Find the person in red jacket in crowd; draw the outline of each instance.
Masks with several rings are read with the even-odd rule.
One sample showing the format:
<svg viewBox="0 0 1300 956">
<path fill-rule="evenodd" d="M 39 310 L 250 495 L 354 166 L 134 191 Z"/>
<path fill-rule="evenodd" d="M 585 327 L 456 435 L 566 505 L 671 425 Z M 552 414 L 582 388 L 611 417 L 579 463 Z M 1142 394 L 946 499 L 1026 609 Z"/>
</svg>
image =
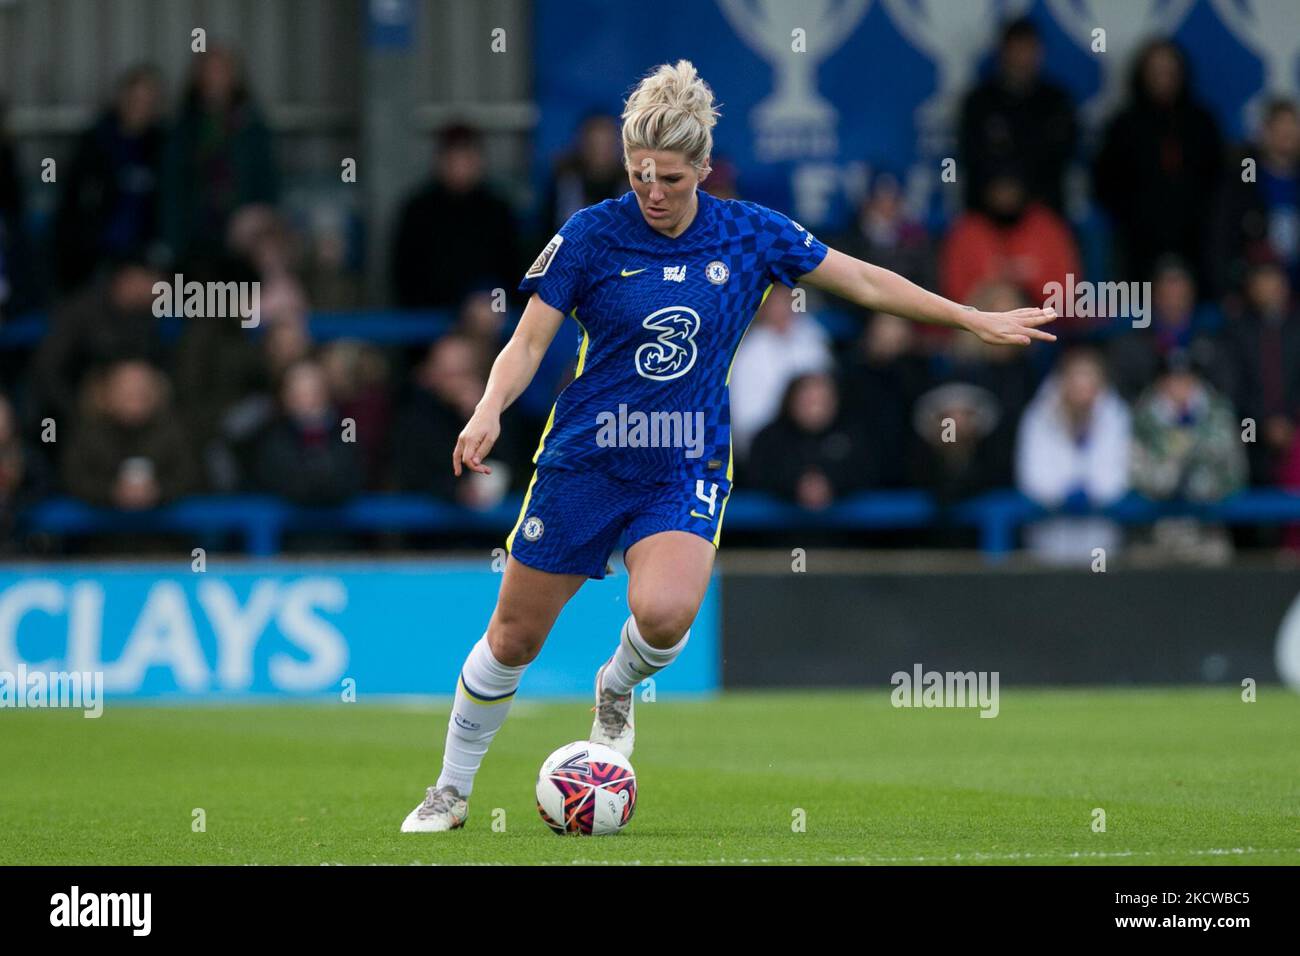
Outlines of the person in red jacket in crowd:
<svg viewBox="0 0 1300 956">
<path fill-rule="evenodd" d="M 1046 294 L 1044 287 L 1050 282 L 1066 283 L 1066 274 L 1074 274 L 1077 282 L 1082 278 L 1079 251 L 1067 222 L 1047 205 L 1030 199 L 1022 175 L 1014 165 L 1007 164 L 986 183 L 983 210 L 968 210 L 955 220 L 941 251 L 940 276 L 942 294 L 956 301 L 968 303 L 976 296 L 980 287 L 990 282 L 1010 282 L 1022 290 L 1030 303 L 1042 303 Z M 1070 331 L 1071 319 L 1064 315 L 1059 321 Z"/>
</svg>

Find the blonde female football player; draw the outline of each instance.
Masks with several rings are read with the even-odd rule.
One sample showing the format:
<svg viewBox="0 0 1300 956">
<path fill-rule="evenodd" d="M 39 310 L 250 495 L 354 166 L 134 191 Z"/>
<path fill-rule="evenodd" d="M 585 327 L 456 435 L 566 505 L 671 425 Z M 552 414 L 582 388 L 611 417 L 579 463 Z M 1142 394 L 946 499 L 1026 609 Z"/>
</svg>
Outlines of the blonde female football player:
<svg viewBox="0 0 1300 956">
<path fill-rule="evenodd" d="M 624 105 L 622 136 L 631 192 L 574 213 L 527 271 L 520 288 L 532 294 L 514 335 L 495 360 L 485 393 L 451 453 L 453 471 L 490 472 L 485 462 L 498 437 L 500 415 L 526 388 L 566 314 L 575 317 L 583 332 L 575 378 L 558 397 L 534 458 L 536 467 L 515 527 L 505 541 L 509 555 L 495 609 L 459 674 L 438 781 L 402 824 L 405 832 L 450 830 L 464 825 L 476 771 L 507 714 L 523 672 L 539 652 L 563 606 L 588 578 L 601 578 L 620 539 L 624 542 L 630 612 L 611 655 L 596 671 L 592 739 L 630 756 L 634 738 L 632 691 L 637 684 L 671 664 L 681 654 L 710 579 L 732 478 L 727 384 L 731 362 L 746 327 L 773 284 L 806 283 L 869 309 L 967 330 L 988 343 L 1022 345 L 1055 337 L 1039 328 L 1054 316 L 1050 310 L 1028 308 L 1005 313 L 982 313 L 935 295 L 893 273 L 828 248 L 795 221 L 754 203 L 716 199 L 698 188 L 708 175 L 716 112 L 711 91 L 688 60 L 658 67 L 641 81 Z M 637 412 L 671 427 L 654 437 L 611 424 Z"/>
</svg>

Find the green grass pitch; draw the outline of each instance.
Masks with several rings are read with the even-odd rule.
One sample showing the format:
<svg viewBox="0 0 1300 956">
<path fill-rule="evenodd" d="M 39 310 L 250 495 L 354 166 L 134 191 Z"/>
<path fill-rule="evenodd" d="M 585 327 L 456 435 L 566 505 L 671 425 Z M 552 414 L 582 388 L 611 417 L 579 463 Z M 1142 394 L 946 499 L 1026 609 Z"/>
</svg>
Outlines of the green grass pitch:
<svg viewBox="0 0 1300 956">
<path fill-rule="evenodd" d="M 435 778 L 448 703 L 340 703 L 157 707 L 112 703 L 98 721 L 70 711 L 0 711 L 0 864 L 352 864 L 777 863 L 1300 864 L 1300 696 L 1265 685 L 1256 703 L 1243 703 L 1236 688 L 1085 690 L 1003 689 L 999 717 L 983 720 L 975 710 L 893 709 L 886 691 L 728 693 L 716 699 L 638 703 L 636 767 L 640 789 L 636 814 L 625 833 L 605 838 L 556 837 L 539 821 L 532 791 L 538 766 L 552 748 L 587 735 L 589 702 L 518 702 L 478 777 L 466 829 L 446 834 L 400 834 L 399 823 Z M 1106 811 L 1106 832 L 1092 831 L 1094 807 Z M 206 833 L 191 829 L 195 807 L 206 813 Z"/>
</svg>

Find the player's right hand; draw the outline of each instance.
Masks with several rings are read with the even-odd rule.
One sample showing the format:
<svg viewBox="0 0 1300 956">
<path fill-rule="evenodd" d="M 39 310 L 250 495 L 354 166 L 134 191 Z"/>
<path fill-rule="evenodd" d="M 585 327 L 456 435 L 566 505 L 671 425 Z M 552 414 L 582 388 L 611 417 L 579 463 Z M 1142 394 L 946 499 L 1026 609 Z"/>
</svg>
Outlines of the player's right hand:
<svg viewBox="0 0 1300 956">
<path fill-rule="evenodd" d="M 482 463 L 493 447 L 500 434 L 499 416 L 482 410 L 476 410 L 459 436 L 452 455 L 453 472 L 458 478 L 462 473 L 462 467 L 484 474 L 491 474 L 491 468 Z"/>
</svg>

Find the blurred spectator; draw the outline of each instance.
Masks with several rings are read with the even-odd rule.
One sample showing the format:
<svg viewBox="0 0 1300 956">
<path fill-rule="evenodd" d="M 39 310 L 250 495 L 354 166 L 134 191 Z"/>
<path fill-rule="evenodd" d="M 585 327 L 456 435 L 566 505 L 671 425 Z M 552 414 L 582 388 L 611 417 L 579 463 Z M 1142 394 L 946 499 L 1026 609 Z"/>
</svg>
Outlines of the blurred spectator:
<svg viewBox="0 0 1300 956">
<path fill-rule="evenodd" d="M 949 362 L 947 377 L 951 380 L 976 386 L 986 391 L 993 401 L 997 414 L 996 422 L 981 440 L 980 452 L 985 470 L 1002 486 L 1011 485 L 1017 425 L 1034 394 L 1037 378 L 1031 359 L 1032 352 L 1026 349 L 988 344 L 972 335 L 958 335 L 952 337 L 944 358 Z M 971 304 L 982 311 L 999 312 L 1016 310 L 1029 304 L 1021 291 L 1011 283 L 995 282 L 981 286 Z"/>
<path fill-rule="evenodd" d="M 35 502 L 49 492 L 51 483 L 46 458 L 37 450 L 29 447 L 23 438 L 17 424 L 13 408 L 8 398 L 0 393 L 0 551 L 11 550 L 16 515 L 26 506 Z"/>
<path fill-rule="evenodd" d="M 308 307 L 307 295 L 297 274 L 301 259 L 300 243 L 281 216 L 270 205 L 252 204 L 241 207 L 231 216 L 227 234 L 226 247 L 230 255 L 247 264 L 260 284 L 260 304 L 262 317 L 273 318 L 283 311 L 306 311 Z"/>
<path fill-rule="evenodd" d="M 1207 223 L 1221 172 L 1222 144 L 1217 124 L 1209 111 L 1193 98 L 1186 59 L 1178 45 L 1160 38 L 1147 44 L 1135 60 L 1129 103 L 1108 123 L 1093 171 L 1095 194 L 1114 222 L 1120 277 L 1125 281 L 1147 281 L 1159 256 L 1175 252 L 1191 265 L 1194 275 L 1205 275 L 1204 249 Z"/>
<path fill-rule="evenodd" d="M 1077 348 L 1064 354 L 1056 371 L 1046 379 L 1021 419 L 1016 450 L 1016 483 L 1021 492 L 1045 508 L 1079 512 L 1112 504 L 1128 491 L 1131 429 L 1130 412 L 1116 392 L 1108 386 L 1100 358 L 1091 349 Z M 1087 563 L 1096 547 L 1113 553 L 1121 543 L 1120 528 L 1106 518 L 1082 515 L 1053 517 L 1033 524 L 1026 529 L 1026 544 L 1042 559 L 1060 563 Z"/>
<path fill-rule="evenodd" d="M 272 389 L 278 394 L 285 375 L 291 367 L 310 356 L 313 350 L 313 342 L 305 313 L 301 311 L 287 310 L 276 314 L 265 323 L 262 344 L 263 360 Z"/>
<path fill-rule="evenodd" d="M 491 290 L 475 291 L 465 298 L 458 312 L 455 330 L 475 348 L 477 365 L 485 379 L 495 358 L 508 339 L 506 327 L 507 313 L 502 309 L 493 308 L 498 300 Z"/>
<path fill-rule="evenodd" d="M 203 317 L 186 319 L 175 357 L 177 407 L 202 464 L 206 486 L 215 491 L 236 491 L 241 486 L 241 471 L 233 457 L 232 444 L 238 444 L 237 436 L 247 435 L 250 400 L 257 403 L 257 426 L 263 425 L 270 415 L 269 376 L 259 346 L 236 318 Z M 257 276 L 244 262 L 226 257 L 196 262 L 186 279 L 202 282 L 252 282 Z"/>
<path fill-rule="evenodd" d="M 509 411 L 527 420 L 521 424 L 524 432 L 539 434 L 561 389 L 575 368 L 575 358 L 580 345 L 580 330 L 576 322 L 566 321 L 562 325 L 544 355 L 531 381 Z M 514 324 L 507 324 L 507 312 L 496 309 L 497 297 L 494 292 L 480 291 L 469 295 L 462 304 L 455 330 L 472 342 L 476 350 L 478 364 L 485 380 L 497 355 L 513 332 Z"/>
<path fill-rule="evenodd" d="M 880 172 L 874 176 L 870 188 L 859 209 L 854 229 L 836 245 L 847 254 L 895 272 L 928 288 L 934 288 L 936 269 L 936 253 L 925 227 L 907 212 L 900 184 L 894 173 Z"/>
<path fill-rule="evenodd" d="M 996 446 L 988 440 L 995 430 L 1001 417 L 996 398 L 985 388 L 967 383 L 953 382 L 933 388 L 918 399 L 913 416 L 913 425 L 920 440 L 915 446 L 911 469 L 912 485 L 931 491 L 940 507 L 948 507 L 962 500 L 1007 484 L 1010 478 L 1006 463 L 999 460 Z"/>
<path fill-rule="evenodd" d="M 158 200 L 165 133 L 161 120 L 162 82 L 156 67 L 145 65 L 128 70 L 119 81 L 115 100 L 78 139 L 62 179 L 63 187 L 54 222 L 56 282 L 65 292 L 84 285 L 104 262 L 125 257 L 147 257 L 159 238 Z"/>
<path fill-rule="evenodd" d="M 487 462 L 492 469 L 492 476 L 465 471 L 459 480 L 452 473 L 451 456 L 459 435 L 481 398 L 486 385 L 473 343 L 462 335 L 452 333 L 432 344 L 423 362 L 415 369 L 410 392 L 394 426 L 393 439 L 396 484 L 400 490 L 421 493 L 478 507 L 488 507 L 500 501 L 515 474 L 524 472 L 527 458 L 517 452 L 519 445 L 505 424 Z"/>
<path fill-rule="evenodd" d="M 317 362 L 307 359 L 296 362 L 286 371 L 280 389 L 280 414 L 262 436 L 258 446 L 257 477 L 262 488 L 286 498 L 295 504 L 320 506 L 339 504 L 361 491 L 364 478 L 364 463 L 357 442 L 345 440 L 337 410 L 331 402 L 326 374 Z"/>
<path fill-rule="evenodd" d="M 7 106 L 0 100 L 0 320 L 7 314 L 12 314 L 24 305 L 25 293 L 24 287 L 29 254 L 24 216 L 24 202 L 16 150 L 8 134 L 6 120 Z"/>
<path fill-rule="evenodd" d="M 734 453 L 743 460 L 756 434 L 778 416 L 789 383 L 802 374 L 830 369 L 832 362 L 829 335 L 808 312 L 793 310 L 794 294 L 790 288 L 778 283 L 774 285 L 739 345 L 733 361 L 730 384 L 731 432 Z"/>
<path fill-rule="evenodd" d="M 1166 358 L 1164 374 L 1140 397 L 1133 414 L 1132 484 L 1136 490 L 1151 498 L 1207 502 L 1220 500 L 1244 486 L 1247 475 L 1247 463 L 1235 414 L 1226 399 L 1196 375 L 1186 354 L 1175 351 Z"/>
<path fill-rule="evenodd" d="M 556 161 L 544 206 L 543 223 L 549 234 L 559 230 L 574 212 L 608 198 L 616 198 L 629 188 L 628 176 L 623 164 L 622 141 L 617 118 L 606 114 L 594 114 L 585 118 L 579 128 L 574 147 Z"/>
<path fill-rule="evenodd" d="M 873 464 L 866 459 L 865 451 L 841 416 L 837 386 L 830 373 L 818 371 L 800 375 L 789 383 L 782 401 L 780 415 L 754 438 L 749 461 L 750 479 L 757 488 L 768 491 L 810 510 L 824 509 L 846 494 L 866 488 L 877 480 Z"/>
<path fill-rule="evenodd" d="M 516 221 L 510 207 L 485 184 L 485 160 L 480 132 L 465 125 L 452 125 L 440 133 L 435 175 L 404 201 L 399 217 L 392 260 L 394 290 L 398 306 L 409 309 L 456 308 L 471 290 L 486 288 L 513 289 L 517 283 Z"/>
<path fill-rule="evenodd" d="M 162 279 L 159 273 L 138 260 L 119 263 L 104 277 L 53 311 L 49 330 L 35 354 L 32 373 L 36 417 L 52 416 L 62 426 L 73 419 L 82 385 L 91 370 L 125 358 L 145 358 L 161 365 L 164 359 L 157 319 L 153 314 L 154 284 Z"/>
<path fill-rule="evenodd" d="M 925 359 L 915 351 L 915 323 L 887 313 L 876 313 L 865 326 L 841 372 L 842 398 L 846 420 L 852 422 L 856 441 L 862 445 L 869 460 L 875 462 L 879 481 L 886 488 L 907 484 L 911 442 L 911 416 L 915 401 L 928 387 L 930 376 Z"/>
<path fill-rule="evenodd" d="M 154 507 L 192 491 L 196 482 L 188 436 L 183 426 L 171 410 L 167 380 L 159 370 L 145 361 L 125 360 L 111 364 L 101 376 L 89 381 L 85 394 L 86 414 L 75 427 L 62 467 L 64 486 L 70 493 L 93 504 L 127 510 L 140 510 Z"/>
<path fill-rule="evenodd" d="M 385 460 L 392 417 L 387 362 L 382 352 L 371 344 L 355 340 L 337 340 L 323 347 L 319 358 L 327 379 L 331 398 L 343 419 L 354 423 L 356 442 L 362 453 L 366 487 L 373 489 L 379 488 L 384 479 Z"/>
<path fill-rule="evenodd" d="M 1265 247 L 1287 267 L 1293 288 L 1300 287 L 1300 119 L 1295 102 L 1279 98 L 1267 107 L 1257 142 L 1244 145 L 1227 169 L 1211 234 L 1211 264 L 1215 270 L 1219 295 L 1235 291 L 1243 284 L 1250 256 Z M 1254 162 L 1254 176 L 1247 182 L 1243 161 L 1249 159 Z"/>
<path fill-rule="evenodd" d="M 956 219 L 944 244 L 941 259 L 941 277 L 944 296 L 966 304 L 977 294 L 980 286 L 991 281 L 1015 283 L 1031 303 L 1042 303 L 1047 283 L 1066 283 L 1067 274 L 1082 276 L 1077 247 L 1066 222 L 1047 206 L 1029 199 L 1021 172 L 1011 161 L 1000 170 L 989 170 L 981 211 L 968 210 Z M 1070 318 L 1057 319 L 1058 331 L 1068 331 Z"/>
<path fill-rule="evenodd" d="M 1026 16 L 1007 24 L 1001 36 L 995 72 L 968 94 L 961 109 L 958 148 L 964 170 L 967 208 L 990 212 L 984 205 L 990 181 L 1007 160 L 1023 161 L 1027 196 L 1064 215 L 1063 184 L 1066 167 L 1073 154 L 1077 135 L 1074 105 L 1065 90 L 1041 76 L 1043 49 L 1037 28 Z"/>
<path fill-rule="evenodd" d="M 1239 490 L 1247 480 L 1247 462 L 1236 417 L 1229 403 L 1195 374 L 1189 358 L 1179 350 L 1167 355 L 1164 373 L 1136 404 L 1133 422 L 1132 478 L 1134 489 L 1153 499 L 1215 502 Z M 1152 529 L 1152 541 L 1159 555 L 1214 562 L 1226 561 L 1231 553 L 1231 542 L 1224 528 L 1206 524 L 1191 516 L 1171 516 L 1158 519 Z"/>
<path fill-rule="evenodd" d="M 840 414 L 840 396 L 833 377 L 827 372 L 809 372 L 790 381 L 776 420 L 758 433 L 750 450 L 749 473 L 755 487 L 787 499 L 811 511 L 822 510 L 847 494 L 867 488 L 876 481 L 875 464 L 867 461 L 866 452 Z"/>
<path fill-rule="evenodd" d="M 231 217 L 245 205 L 274 203 L 277 197 L 278 181 L 270 134 L 251 96 L 234 52 L 215 46 L 206 53 L 197 55 L 176 123 L 165 150 L 162 198 L 163 235 L 172 256 L 182 266 L 193 257 L 221 252 Z"/>
<path fill-rule="evenodd" d="M 1174 351 L 1185 351 L 1192 362 L 1217 385 L 1222 386 L 1227 380 L 1227 371 L 1215 336 L 1223 322 L 1216 307 L 1207 303 L 1198 306 L 1195 281 L 1185 264 L 1175 256 L 1164 256 L 1157 264 L 1153 275 L 1150 323 L 1146 328 L 1133 328 L 1131 318 L 1124 317 L 1108 345 L 1107 356 L 1116 389 L 1125 401 L 1132 402 L 1156 380 L 1163 362 Z"/>
<path fill-rule="evenodd" d="M 1277 470 L 1296 437 L 1296 426 L 1300 419 L 1300 319 L 1291 303 L 1288 276 L 1276 259 L 1266 259 L 1252 266 L 1246 278 L 1246 312 L 1230 320 L 1225 331 L 1225 343 L 1231 375 L 1229 393 L 1237 414 L 1255 422 L 1256 438 L 1248 447 L 1253 485 L 1272 485 L 1277 479 Z"/>
</svg>

